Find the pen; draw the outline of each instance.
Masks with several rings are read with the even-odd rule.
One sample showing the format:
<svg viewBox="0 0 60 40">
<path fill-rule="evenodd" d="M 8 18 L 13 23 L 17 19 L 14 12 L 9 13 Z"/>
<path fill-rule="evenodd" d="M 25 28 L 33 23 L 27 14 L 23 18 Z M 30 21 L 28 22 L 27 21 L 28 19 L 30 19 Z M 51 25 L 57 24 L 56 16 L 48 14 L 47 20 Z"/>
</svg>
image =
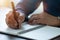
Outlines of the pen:
<svg viewBox="0 0 60 40">
<path fill-rule="evenodd" d="M 15 19 L 17 23 L 18 23 L 18 18 L 17 20 L 18 16 L 17 17 L 16 12 L 14 2 L 11 2 L 13 13 Z M 17 26 L 17 28 L 19 28 L 19 23 Z"/>
</svg>

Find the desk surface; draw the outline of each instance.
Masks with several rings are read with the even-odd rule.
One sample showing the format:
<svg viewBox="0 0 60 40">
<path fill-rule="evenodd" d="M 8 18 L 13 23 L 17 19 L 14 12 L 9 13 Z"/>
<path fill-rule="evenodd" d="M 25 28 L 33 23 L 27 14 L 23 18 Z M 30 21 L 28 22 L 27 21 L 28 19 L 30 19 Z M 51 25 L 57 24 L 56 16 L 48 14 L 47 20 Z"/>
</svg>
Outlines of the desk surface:
<svg viewBox="0 0 60 40">
<path fill-rule="evenodd" d="M 9 10 L 12 10 L 8 8 L 4 8 L 6 9 L 1 9 L 0 12 L 1 10 L 0 15 L 0 32 L 3 32 L 15 35 L 21 36 L 29 38 L 31 38 L 39 40 L 48 40 L 56 36 L 60 35 L 60 28 L 53 27 L 49 26 L 39 25 L 33 25 L 33 26 L 26 23 L 24 23 L 22 24 L 22 28 L 17 30 L 16 30 L 9 28 L 8 27 L 5 22 L 5 17 L 7 12 L 8 13 Z M 24 34 L 24 32 L 25 32 L 25 33 Z"/>
</svg>

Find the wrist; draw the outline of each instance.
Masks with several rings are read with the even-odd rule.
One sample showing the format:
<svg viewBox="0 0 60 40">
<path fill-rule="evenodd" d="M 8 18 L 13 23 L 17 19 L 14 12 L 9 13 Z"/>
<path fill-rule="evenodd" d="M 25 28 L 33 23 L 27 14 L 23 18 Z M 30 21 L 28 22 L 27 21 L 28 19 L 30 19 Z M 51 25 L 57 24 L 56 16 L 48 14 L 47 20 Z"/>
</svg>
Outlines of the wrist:
<svg viewBox="0 0 60 40">
<path fill-rule="evenodd" d="M 15 11 L 17 12 L 21 15 L 19 16 L 25 16 L 24 12 L 20 10 Z"/>
<path fill-rule="evenodd" d="M 19 13 L 19 15 L 21 22 L 24 22 L 25 18 L 25 16 L 24 12 L 20 10 L 16 10 L 17 13 Z"/>
</svg>

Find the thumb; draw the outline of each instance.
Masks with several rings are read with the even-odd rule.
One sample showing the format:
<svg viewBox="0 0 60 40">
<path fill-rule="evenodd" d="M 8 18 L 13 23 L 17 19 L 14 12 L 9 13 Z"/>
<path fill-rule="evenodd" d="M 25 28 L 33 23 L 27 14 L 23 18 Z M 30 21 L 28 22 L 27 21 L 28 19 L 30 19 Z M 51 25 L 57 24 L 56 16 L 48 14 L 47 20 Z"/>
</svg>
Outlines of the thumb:
<svg viewBox="0 0 60 40">
<path fill-rule="evenodd" d="M 22 22 L 21 23 L 25 20 L 25 16 L 19 16 L 18 18 L 18 22 Z"/>
</svg>

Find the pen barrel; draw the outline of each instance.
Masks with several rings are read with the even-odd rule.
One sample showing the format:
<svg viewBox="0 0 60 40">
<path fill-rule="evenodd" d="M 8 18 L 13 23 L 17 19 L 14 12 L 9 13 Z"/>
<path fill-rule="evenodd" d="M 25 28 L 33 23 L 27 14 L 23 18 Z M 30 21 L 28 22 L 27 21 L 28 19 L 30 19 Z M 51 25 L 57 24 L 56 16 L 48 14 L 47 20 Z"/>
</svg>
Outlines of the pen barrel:
<svg viewBox="0 0 60 40">
<path fill-rule="evenodd" d="M 18 16 L 17 17 L 16 12 L 14 2 L 11 2 L 13 13 L 15 19 L 18 24 L 17 26 L 18 30 L 19 28 Z"/>
<path fill-rule="evenodd" d="M 13 2 L 11 2 L 13 13 L 15 19 L 17 22 L 17 17 L 16 13 L 15 6 Z"/>
</svg>

